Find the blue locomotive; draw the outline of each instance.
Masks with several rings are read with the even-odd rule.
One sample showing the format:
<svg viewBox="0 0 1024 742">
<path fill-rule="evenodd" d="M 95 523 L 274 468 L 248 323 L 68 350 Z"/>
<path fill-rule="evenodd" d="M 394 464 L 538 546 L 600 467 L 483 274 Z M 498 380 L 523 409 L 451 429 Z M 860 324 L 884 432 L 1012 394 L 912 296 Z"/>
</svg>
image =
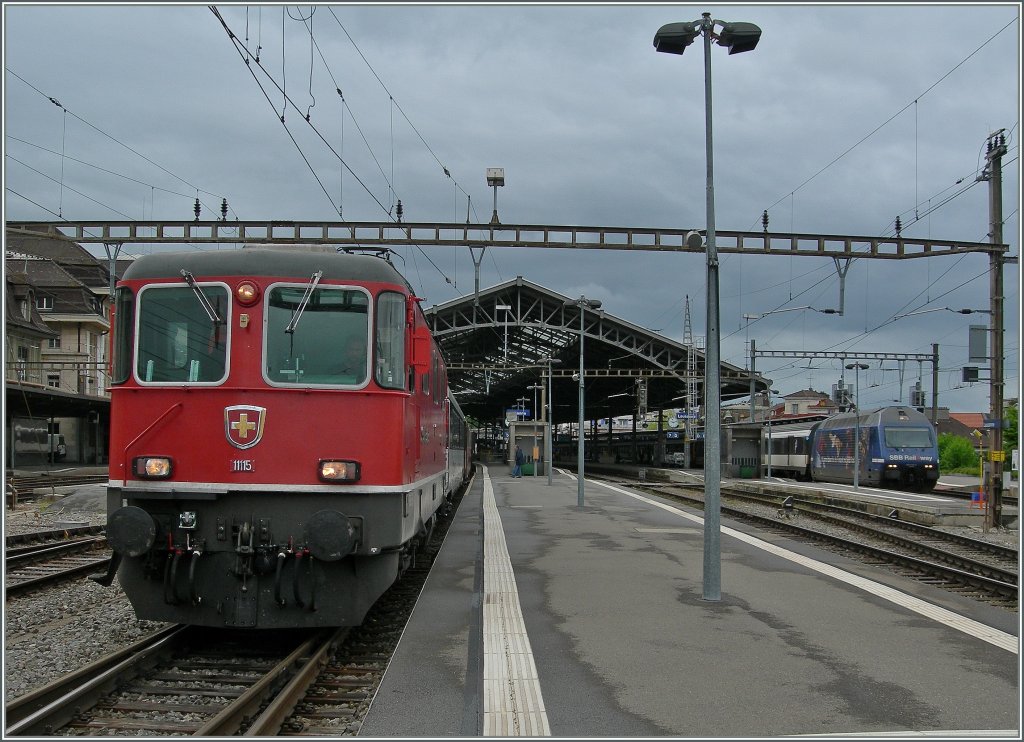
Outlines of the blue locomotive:
<svg viewBox="0 0 1024 742">
<path fill-rule="evenodd" d="M 921 412 L 907 406 L 890 406 L 858 413 L 854 412 L 842 413 L 818 422 L 772 426 L 770 447 L 766 444 L 762 465 L 770 464 L 773 473 L 824 482 L 853 483 L 855 459 L 859 464 L 858 483 L 871 486 L 928 491 L 933 489 L 939 477 L 939 465 L 936 433 L 933 425 Z M 859 452 L 855 457 L 854 448 L 859 425 Z"/>
</svg>

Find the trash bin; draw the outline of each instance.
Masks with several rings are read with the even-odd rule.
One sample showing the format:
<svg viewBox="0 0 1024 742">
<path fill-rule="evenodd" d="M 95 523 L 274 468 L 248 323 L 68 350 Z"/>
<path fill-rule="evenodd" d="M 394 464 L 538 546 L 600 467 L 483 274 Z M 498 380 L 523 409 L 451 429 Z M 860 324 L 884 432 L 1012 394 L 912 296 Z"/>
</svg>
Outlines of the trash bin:
<svg viewBox="0 0 1024 742">
<path fill-rule="evenodd" d="M 739 472 L 740 478 L 744 478 L 749 479 L 754 477 L 754 466 L 741 466 Z"/>
<path fill-rule="evenodd" d="M 534 463 L 526 463 L 521 466 L 521 474 L 524 476 L 533 476 L 534 472 Z"/>
</svg>

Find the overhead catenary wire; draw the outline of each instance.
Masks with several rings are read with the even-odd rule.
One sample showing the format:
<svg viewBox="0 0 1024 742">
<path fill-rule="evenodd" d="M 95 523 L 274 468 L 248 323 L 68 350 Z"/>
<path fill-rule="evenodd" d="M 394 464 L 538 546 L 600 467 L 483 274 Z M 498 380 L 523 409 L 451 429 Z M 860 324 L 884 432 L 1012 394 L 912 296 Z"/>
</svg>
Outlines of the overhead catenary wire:
<svg viewBox="0 0 1024 742">
<path fill-rule="evenodd" d="M 349 172 L 383 211 L 393 219 L 388 208 L 376 197 L 365 183 L 352 169 L 311 120 L 306 123 L 332 154 Z M 210 5 L 209 9 L 219 21 L 243 62 L 245 59 L 244 46 L 223 17 L 216 6 Z M 330 194 L 302 151 L 300 146 L 286 125 L 283 115 L 280 119 L 288 134 L 336 213 L 338 208 Z M 257 66 L 278 91 L 282 93 L 286 106 L 290 106 L 301 115 L 301 110 L 263 65 L 257 62 Z M 448 285 L 453 285 L 453 281 L 427 254 L 420 245 L 413 244 L 444 279 Z M 274 108 L 276 115 L 276 105 L 272 103 L 262 83 L 256 75 L 250 63 L 245 65 L 267 100 Z"/>
<path fill-rule="evenodd" d="M 128 176 L 89 162 L 66 155 L 65 159 L 138 184 L 173 195 L 180 196 L 192 200 L 194 196 L 158 186 L 129 176 Z M 9 134 L 5 134 L 7 139 L 18 142 L 54 155 L 62 154 L 43 146 Z"/>
<path fill-rule="evenodd" d="M 202 193 L 226 199 L 224 195 L 200 188 L 182 177 L 174 173 L 129 145 L 93 124 L 66 107 L 53 97 L 48 95 L 8 67 L 4 67 L 7 72 L 59 108 L 79 121 L 120 146 L 126 149 L 173 178 L 187 185 L 198 193 Z M 214 214 L 217 209 L 207 204 L 202 204 Z"/>
<path fill-rule="evenodd" d="M 381 165 L 368 139 L 344 94 L 332 70 L 323 53 L 311 31 L 311 39 L 314 47 L 318 53 L 334 85 L 335 90 L 343 105 L 342 126 L 344 126 L 344 113 L 347 111 L 350 117 L 365 145 L 370 155 L 377 167 L 381 175 L 390 187 L 391 184 L 385 171 Z M 342 138 L 342 151 L 344 149 L 343 140 Z M 342 128 L 342 137 L 345 131 Z"/>
<path fill-rule="evenodd" d="M 66 186 L 56 178 L 43 172 L 15 157 L 9 154 L 5 154 L 7 158 L 19 164 L 49 180 L 61 184 L 61 191 L 65 188 L 70 191 L 79 195 L 96 204 L 132 221 L 133 217 L 119 210 L 93 198 L 82 192 L 70 186 Z M 56 216 L 60 219 L 65 219 L 59 210 Z"/>
<path fill-rule="evenodd" d="M 1014 18 L 993 34 L 991 36 L 921 93 L 891 116 L 842 152 L 785 195 L 779 198 L 765 210 L 768 211 L 809 184 L 824 172 L 830 168 L 902 114 L 908 109 L 933 90 L 963 65 L 1012 25 L 1018 21 Z"/>
<path fill-rule="evenodd" d="M 458 189 L 468 196 L 470 195 L 458 183 L 456 179 L 452 177 L 450 170 L 445 166 L 410 119 L 384 83 L 374 69 L 345 27 L 329 5 L 329 11 L 348 38 L 359 55 L 394 103 L 397 108 L 417 136 L 440 167 L 446 177 L 452 179 Z"/>
</svg>

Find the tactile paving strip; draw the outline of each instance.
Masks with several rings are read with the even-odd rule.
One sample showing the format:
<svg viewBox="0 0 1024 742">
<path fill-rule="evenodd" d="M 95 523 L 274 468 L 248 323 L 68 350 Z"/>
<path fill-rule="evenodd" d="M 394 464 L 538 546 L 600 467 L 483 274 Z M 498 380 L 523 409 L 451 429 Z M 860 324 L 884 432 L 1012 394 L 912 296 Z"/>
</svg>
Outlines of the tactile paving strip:
<svg viewBox="0 0 1024 742">
<path fill-rule="evenodd" d="M 490 479 L 485 467 L 483 485 L 484 544 L 483 644 L 484 648 L 484 711 L 483 736 L 551 736 L 537 672 L 523 618 L 514 576 Z"/>
</svg>

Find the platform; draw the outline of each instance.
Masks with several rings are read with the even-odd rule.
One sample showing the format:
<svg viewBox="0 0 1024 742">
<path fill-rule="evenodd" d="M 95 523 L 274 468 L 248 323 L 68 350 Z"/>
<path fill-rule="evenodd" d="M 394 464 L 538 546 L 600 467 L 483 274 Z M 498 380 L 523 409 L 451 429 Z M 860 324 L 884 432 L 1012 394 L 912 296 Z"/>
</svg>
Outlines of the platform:
<svg viewBox="0 0 1024 742">
<path fill-rule="evenodd" d="M 743 737 L 825 735 L 1019 736 L 1018 615 L 724 519 L 721 538 L 721 600 L 703 600 L 703 523 L 700 513 L 622 488 L 586 481 L 584 505 L 579 509 L 576 478 L 558 471 L 549 487 L 546 477 L 509 478 L 506 466 L 479 471 L 459 510 L 427 584 L 362 727 L 361 736 Z"/>
<path fill-rule="evenodd" d="M 957 480 L 957 488 L 937 489 L 931 492 L 914 492 L 866 486 L 855 488 L 850 485 L 818 482 L 802 482 L 783 477 L 741 478 L 723 478 L 722 484 L 736 490 L 753 494 L 789 495 L 830 504 L 860 503 L 859 507 L 867 512 L 891 518 L 894 509 L 901 519 L 929 526 L 967 526 L 981 528 L 989 516 L 983 504 L 963 495 L 965 484 L 971 477 L 948 476 L 940 477 L 940 484 L 948 487 L 947 479 Z M 655 467 L 642 467 L 644 481 L 703 486 L 704 470 Z M 612 474 L 628 478 L 636 478 L 640 469 L 633 465 L 591 464 L 586 471 Z M 1003 504 L 1001 526 L 1014 529 L 1019 528 L 1018 506 Z M 1016 487 L 1006 490 L 1016 498 Z"/>
</svg>

